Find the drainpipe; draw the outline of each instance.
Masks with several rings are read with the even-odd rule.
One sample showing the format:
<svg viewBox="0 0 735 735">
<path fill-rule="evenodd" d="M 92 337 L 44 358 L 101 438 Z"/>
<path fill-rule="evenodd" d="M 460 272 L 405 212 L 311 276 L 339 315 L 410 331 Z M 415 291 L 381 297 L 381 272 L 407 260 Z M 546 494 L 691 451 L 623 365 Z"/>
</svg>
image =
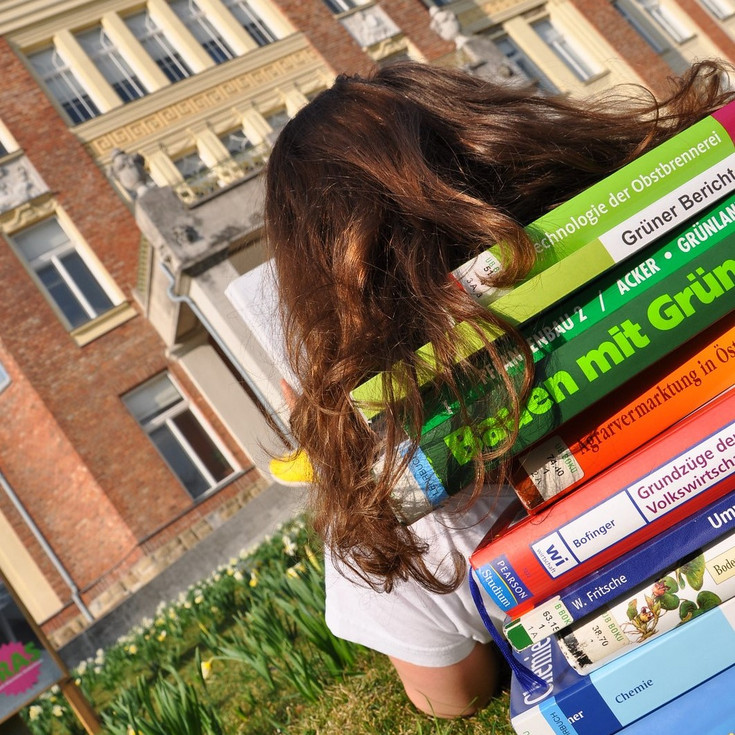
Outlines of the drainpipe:
<svg viewBox="0 0 735 735">
<path fill-rule="evenodd" d="M 0 484 L 7 495 L 19 513 L 70 590 L 72 600 L 88 622 L 93 622 L 95 618 L 82 600 L 78 588 L 58 557 L 55 553 L 30 515 L 27 511 L 2 472 L 0 470 Z"/>
<path fill-rule="evenodd" d="M 206 330 L 234 366 L 249 389 L 267 413 L 271 420 L 283 435 L 294 443 L 289 427 L 275 411 L 261 391 L 256 385 L 214 327 L 195 302 L 187 295 L 183 295 L 175 293 L 175 277 L 163 262 L 159 264 L 169 282 L 167 294 L 171 301 L 178 303 L 186 303 L 204 326 Z"/>
</svg>

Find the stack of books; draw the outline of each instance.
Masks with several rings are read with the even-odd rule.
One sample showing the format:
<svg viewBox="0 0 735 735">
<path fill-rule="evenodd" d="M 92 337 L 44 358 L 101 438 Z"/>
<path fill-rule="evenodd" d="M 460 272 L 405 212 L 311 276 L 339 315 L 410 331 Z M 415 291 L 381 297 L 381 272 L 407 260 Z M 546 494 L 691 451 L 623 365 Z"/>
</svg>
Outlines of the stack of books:
<svg viewBox="0 0 735 735">
<path fill-rule="evenodd" d="M 492 530 L 469 559 L 478 606 L 494 605 L 508 617 L 502 635 L 487 621 L 514 672 L 511 696 L 511 722 L 519 735 L 601 735 L 644 732 L 646 725 L 677 724 L 682 732 L 728 735 L 735 729 L 735 706 L 719 695 L 735 682 L 735 412 L 735 109 L 734 102 L 677 135 L 527 227 L 538 253 L 536 267 L 521 284 L 504 292 L 488 288 L 481 277 L 502 268 L 502 251 L 496 246 L 453 273 L 451 278 L 481 303 L 516 326 L 529 343 L 536 376 L 512 446 L 513 483 L 526 515 L 511 526 Z M 419 350 L 419 379 L 427 417 L 420 436 L 407 439 L 419 444 L 395 490 L 396 511 L 407 524 L 426 514 L 474 480 L 473 458 L 508 442 L 508 411 L 493 404 L 500 380 L 487 360 L 486 343 L 506 344 L 500 330 L 478 334 L 467 324 L 456 326 L 459 363 L 467 360 L 482 377 L 463 388 L 471 421 L 442 386 L 432 383 L 434 356 L 429 345 Z M 351 393 L 367 422 L 378 426 L 386 395 L 402 396 L 401 369 L 375 376 Z M 511 378 L 522 375 L 523 359 L 509 351 L 505 368 Z"/>
</svg>

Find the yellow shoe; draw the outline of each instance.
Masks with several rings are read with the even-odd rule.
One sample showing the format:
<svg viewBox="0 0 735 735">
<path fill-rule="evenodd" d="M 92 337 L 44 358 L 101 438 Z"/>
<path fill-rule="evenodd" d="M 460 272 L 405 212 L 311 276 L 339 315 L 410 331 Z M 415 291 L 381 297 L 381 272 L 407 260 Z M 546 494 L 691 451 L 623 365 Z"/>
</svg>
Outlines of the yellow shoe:
<svg viewBox="0 0 735 735">
<path fill-rule="evenodd" d="M 311 465 L 308 457 L 306 453 L 300 449 L 283 457 L 272 459 L 269 463 L 269 471 L 274 480 L 280 484 L 286 485 L 301 486 L 310 484 L 313 480 L 313 474 Z"/>
</svg>

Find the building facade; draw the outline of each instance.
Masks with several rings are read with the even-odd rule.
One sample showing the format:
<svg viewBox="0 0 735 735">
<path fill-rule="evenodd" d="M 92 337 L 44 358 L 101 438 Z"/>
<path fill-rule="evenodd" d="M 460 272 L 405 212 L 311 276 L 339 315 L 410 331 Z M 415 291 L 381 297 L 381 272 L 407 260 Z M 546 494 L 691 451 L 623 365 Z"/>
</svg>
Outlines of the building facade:
<svg viewBox="0 0 735 735">
<path fill-rule="evenodd" d="M 2 284 L 0 325 L 0 528 L 6 541 L 0 549 L 0 568 L 53 639 L 61 644 L 143 584 L 266 485 L 267 458 L 291 445 L 280 382 L 284 376 L 257 332 L 238 317 L 223 293 L 230 282 L 266 261 L 262 232 L 262 169 L 281 126 L 340 73 L 367 73 L 375 66 L 402 59 L 462 67 L 503 80 L 510 75 L 533 79 L 542 90 L 576 96 L 632 81 L 662 93 L 669 77 L 705 56 L 735 60 L 735 7 L 732 0 L 460 0 L 451 3 L 409 0 L 0 0 L 0 261 Z"/>
</svg>

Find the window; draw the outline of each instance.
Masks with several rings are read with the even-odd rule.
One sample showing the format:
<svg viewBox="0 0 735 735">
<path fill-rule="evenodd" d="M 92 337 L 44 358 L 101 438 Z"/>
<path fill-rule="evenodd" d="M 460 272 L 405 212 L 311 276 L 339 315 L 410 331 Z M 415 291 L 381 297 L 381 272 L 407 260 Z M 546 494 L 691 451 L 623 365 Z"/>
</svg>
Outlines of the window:
<svg viewBox="0 0 735 735">
<path fill-rule="evenodd" d="M 265 164 L 265 158 L 262 146 L 255 147 L 240 128 L 226 133 L 220 136 L 220 140 L 227 149 L 232 159 L 235 160 L 246 173 L 261 169 Z"/>
<path fill-rule="evenodd" d="M 595 71 L 578 50 L 572 46 L 566 38 L 552 24 L 548 19 L 534 23 L 533 28 L 543 40 L 576 76 L 583 81 L 587 81 L 595 75 Z"/>
<path fill-rule="evenodd" d="M 621 2 L 617 0 L 612 4 L 620 14 L 628 23 L 649 45 L 656 53 L 662 53 L 665 49 L 665 45 L 659 41 L 651 30 L 644 25 L 644 23 Z"/>
<path fill-rule="evenodd" d="M 205 15 L 193 0 L 172 0 L 171 7 L 195 38 L 217 64 L 224 62 L 235 57 L 233 50 L 229 47 Z"/>
<path fill-rule="evenodd" d="M 264 22 L 254 11 L 246 0 L 224 0 L 224 3 L 237 20 L 259 46 L 264 46 L 277 40 L 277 38 Z"/>
<path fill-rule="evenodd" d="M 677 18 L 673 15 L 667 7 L 663 6 L 656 0 L 640 0 L 640 4 L 643 9 L 662 30 L 673 40 L 677 43 L 681 43 L 692 37 L 693 33 Z"/>
<path fill-rule="evenodd" d="M 284 108 L 272 112 L 264 117 L 274 132 L 279 132 L 288 122 L 290 118 L 286 109 Z"/>
<path fill-rule="evenodd" d="M 123 401 L 143 430 L 147 434 L 171 469 L 193 498 L 198 498 L 220 483 L 233 473 L 233 468 L 189 407 L 188 401 L 181 394 L 168 375 L 162 375 L 123 396 Z"/>
<path fill-rule="evenodd" d="M 65 62 L 54 48 L 49 48 L 33 54 L 29 56 L 29 60 L 51 94 L 66 112 L 73 124 L 77 124 L 100 115 L 100 111 L 91 99 Z"/>
<path fill-rule="evenodd" d="M 147 91 L 105 32 L 100 26 L 93 30 L 79 34 L 76 37 L 85 52 L 107 81 L 115 90 L 122 101 L 126 103 L 146 95 Z"/>
<path fill-rule="evenodd" d="M 172 83 L 179 81 L 192 75 L 194 73 L 167 38 L 161 29 L 150 16 L 148 12 L 142 12 L 126 18 L 125 22 L 130 30 L 146 51 Z"/>
<path fill-rule="evenodd" d="M 11 381 L 10 377 L 2 364 L 0 362 L 0 392 L 4 391 L 4 390 L 10 385 Z"/>
<path fill-rule="evenodd" d="M 214 174 L 201 158 L 198 152 L 196 151 L 182 156 L 174 160 L 174 164 L 181 174 L 187 184 L 194 186 L 208 182 L 210 179 L 214 181 Z"/>
<path fill-rule="evenodd" d="M 363 3 L 352 0 L 324 0 L 325 3 L 333 13 L 338 14 L 345 12 L 354 8 Z"/>
<path fill-rule="evenodd" d="M 559 92 L 555 85 L 544 75 L 539 68 L 517 45 L 511 38 L 506 36 L 494 39 L 494 43 L 509 60 L 515 63 L 530 80 L 536 81 L 543 90 L 551 94 L 555 94 Z"/>
<path fill-rule="evenodd" d="M 720 20 L 725 20 L 731 17 L 735 12 L 735 8 L 729 0 L 701 0 L 703 6 L 715 17 Z"/>
<path fill-rule="evenodd" d="M 80 326 L 111 309 L 115 304 L 92 272 L 72 240 L 54 217 L 46 220 L 14 235 L 12 239 L 22 256 L 33 270 L 51 299 L 61 312 L 72 329 Z"/>
</svg>

